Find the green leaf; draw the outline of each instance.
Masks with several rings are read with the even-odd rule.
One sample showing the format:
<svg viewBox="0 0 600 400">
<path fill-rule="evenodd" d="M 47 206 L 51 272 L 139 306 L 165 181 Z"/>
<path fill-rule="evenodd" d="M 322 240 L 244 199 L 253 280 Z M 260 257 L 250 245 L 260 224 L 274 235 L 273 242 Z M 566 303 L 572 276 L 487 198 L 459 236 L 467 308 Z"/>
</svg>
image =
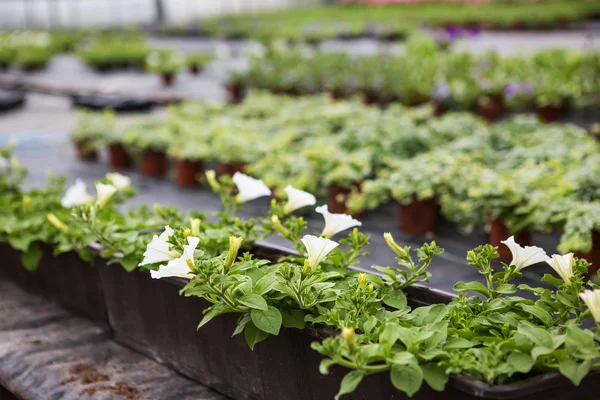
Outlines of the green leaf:
<svg viewBox="0 0 600 400">
<path fill-rule="evenodd" d="M 551 315 L 547 311 L 540 307 L 535 305 L 520 304 L 519 306 L 526 312 L 536 318 L 540 321 L 547 327 L 551 327 L 553 324 L 553 320 Z"/>
<path fill-rule="evenodd" d="M 246 324 L 245 331 L 245 338 L 248 345 L 254 351 L 254 346 L 258 343 L 264 340 L 268 337 L 268 333 L 267 333 L 262 330 L 258 328 L 250 321 Z"/>
<path fill-rule="evenodd" d="M 444 349 L 463 349 L 470 348 L 474 346 L 474 343 L 466 339 L 462 338 L 458 338 L 452 339 L 446 342 Z"/>
<path fill-rule="evenodd" d="M 439 366 L 435 363 L 429 363 L 420 366 L 423 374 L 423 378 L 428 385 L 433 389 L 437 391 L 443 391 L 448 380 L 448 376 L 446 373 L 444 368 Z"/>
<path fill-rule="evenodd" d="M 527 322 L 523 321 L 518 324 L 517 333 L 525 337 L 538 346 L 553 349 L 553 343 L 552 336 L 545 329 L 537 327 Z"/>
<path fill-rule="evenodd" d="M 232 335 L 232 337 L 237 335 L 241 333 L 245 328 L 247 324 L 251 321 L 250 315 L 247 312 L 239 321 L 237 326 Z"/>
<path fill-rule="evenodd" d="M 304 329 L 306 325 L 305 319 L 306 313 L 301 310 L 293 309 L 295 310 L 280 310 L 282 317 L 282 322 L 283 326 L 287 328 Z"/>
<path fill-rule="evenodd" d="M 282 316 L 279 310 L 273 306 L 268 306 L 267 310 L 260 310 L 252 309 L 251 314 L 252 322 L 260 329 L 264 331 L 273 335 L 278 335 L 282 322 Z"/>
<path fill-rule="evenodd" d="M 391 369 L 391 380 L 394 386 L 399 390 L 407 394 L 408 397 L 412 397 L 421 387 L 423 379 L 423 373 L 419 365 L 413 364 L 404 365 L 398 364 L 394 364 Z"/>
<path fill-rule="evenodd" d="M 275 275 L 271 274 L 267 274 L 258 280 L 253 288 L 253 292 L 259 295 L 263 295 L 272 289 L 277 283 L 277 279 Z"/>
<path fill-rule="evenodd" d="M 448 312 L 446 306 L 443 304 L 434 304 L 436 305 L 429 306 L 429 310 L 423 319 L 422 324 L 425 325 L 431 324 L 435 324 L 443 320 L 446 316 Z"/>
<path fill-rule="evenodd" d="M 388 344 L 390 347 L 393 346 L 400 335 L 400 331 L 402 327 L 398 325 L 393 323 L 388 323 L 390 324 L 386 324 L 383 330 L 380 335 L 379 340 L 380 344 Z"/>
<path fill-rule="evenodd" d="M 512 352 L 507 359 L 507 363 L 516 371 L 522 373 L 528 373 L 533 367 L 535 362 L 531 355 L 525 353 L 519 352 Z"/>
<path fill-rule="evenodd" d="M 389 293 L 387 296 L 385 296 L 383 300 L 384 304 L 396 309 L 400 309 L 404 308 L 407 304 L 407 299 L 405 293 L 400 290 Z"/>
<path fill-rule="evenodd" d="M 486 297 L 490 297 L 490 294 L 486 286 L 479 282 L 471 282 L 467 283 L 463 282 L 458 282 L 454 285 L 453 290 L 458 291 L 470 291 L 482 294 Z"/>
<path fill-rule="evenodd" d="M 559 371 L 572 382 L 575 386 L 579 386 L 580 383 L 590 370 L 592 364 L 592 360 L 588 360 L 578 363 L 571 359 L 565 359 L 560 363 L 559 367 Z"/>
<path fill-rule="evenodd" d="M 320 362 L 319 369 L 320 373 L 324 375 L 328 375 L 329 373 L 329 368 L 336 363 L 334 360 L 330 359 L 324 359 Z"/>
<path fill-rule="evenodd" d="M 121 265 L 126 271 L 130 272 L 133 271 L 137 268 L 140 261 L 136 255 L 135 254 L 131 254 L 119 259 L 120 266 Z"/>
<path fill-rule="evenodd" d="M 514 285 L 512 284 L 502 284 L 498 286 L 495 291 L 498 293 L 503 294 L 512 294 L 516 292 L 516 289 Z"/>
<path fill-rule="evenodd" d="M 31 244 L 27 250 L 23 252 L 21 257 L 21 261 L 24 267 L 29 271 L 36 271 L 43 255 L 42 250 L 37 242 Z"/>
<path fill-rule="evenodd" d="M 393 355 L 392 362 L 395 364 L 407 365 L 408 364 L 416 364 L 417 360 L 413 354 L 409 352 L 403 351 L 401 351 Z"/>
<path fill-rule="evenodd" d="M 339 391 L 335 397 L 335 400 L 339 400 L 342 395 L 352 393 L 360 383 L 364 376 L 362 372 L 358 371 L 352 371 L 346 374 L 342 380 Z"/>
<path fill-rule="evenodd" d="M 199 329 L 211 320 L 219 315 L 223 314 L 223 313 L 227 312 L 227 307 L 224 306 L 220 304 L 216 304 L 208 311 L 198 326 L 197 329 Z"/>
<path fill-rule="evenodd" d="M 237 300 L 244 305 L 253 309 L 262 310 L 267 310 L 268 306 L 267 302 L 263 297 L 257 294 L 250 293 L 245 295 Z"/>
</svg>

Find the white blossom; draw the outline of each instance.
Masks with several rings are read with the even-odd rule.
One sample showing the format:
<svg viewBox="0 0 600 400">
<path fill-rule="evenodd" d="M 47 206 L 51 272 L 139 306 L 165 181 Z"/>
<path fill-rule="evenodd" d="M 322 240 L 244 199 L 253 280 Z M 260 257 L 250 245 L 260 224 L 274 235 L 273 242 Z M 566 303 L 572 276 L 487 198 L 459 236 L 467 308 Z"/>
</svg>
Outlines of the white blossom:
<svg viewBox="0 0 600 400">
<path fill-rule="evenodd" d="M 97 196 L 96 205 L 100 208 L 104 207 L 110 199 L 118 190 L 115 186 L 109 184 L 105 184 L 98 182 L 96 185 Z"/>
<path fill-rule="evenodd" d="M 506 241 L 500 241 L 508 247 L 512 254 L 513 258 L 510 264 L 516 267 L 515 271 L 519 271 L 528 266 L 542 262 L 547 262 L 549 258 L 544 250 L 536 246 L 527 246 L 523 247 L 514 241 L 514 236 L 510 236 Z"/>
<path fill-rule="evenodd" d="M 10 163 L 9 162 L 5 157 L 1 156 L 0 157 L 0 173 L 5 173 L 9 167 Z"/>
<path fill-rule="evenodd" d="M 123 175 L 119 173 L 108 173 L 106 176 L 107 180 L 118 189 L 121 190 L 131 186 L 131 178 L 125 175 Z"/>
<path fill-rule="evenodd" d="M 262 197 L 271 195 L 271 190 L 266 186 L 262 180 L 253 178 L 237 171 L 233 176 L 232 179 L 238 190 L 238 194 L 236 198 L 238 202 L 242 203 Z"/>
<path fill-rule="evenodd" d="M 297 210 L 306 206 L 311 206 L 316 204 L 316 199 L 314 195 L 305 191 L 295 188 L 290 185 L 288 185 L 283 189 L 287 196 L 287 202 L 284 207 L 284 213 L 289 214 Z"/>
<path fill-rule="evenodd" d="M 174 260 L 182 255 L 179 252 L 170 248 L 171 246 L 168 242 L 169 238 L 174 232 L 169 226 L 165 226 L 165 229 L 160 236 L 154 235 L 151 242 L 147 246 L 146 250 L 143 255 L 144 257 L 143 261 L 138 265 L 141 266 Z"/>
<path fill-rule="evenodd" d="M 81 205 L 92 203 L 94 201 L 94 197 L 90 194 L 87 191 L 86 185 L 81 179 L 77 179 L 74 185 L 68 188 L 64 196 L 61 201 L 62 206 L 66 208 L 70 208 L 75 207 Z"/>
<path fill-rule="evenodd" d="M 596 289 L 592 290 L 586 290 L 582 293 L 580 295 L 581 298 L 587 306 L 593 317 L 596 322 L 600 324 L 600 289 Z"/>
<path fill-rule="evenodd" d="M 301 240 L 305 247 L 307 251 L 307 259 L 309 267 L 313 270 L 317 268 L 322 261 L 332 250 L 340 245 L 336 242 L 326 238 L 323 238 L 312 235 L 305 235 Z"/>
<path fill-rule="evenodd" d="M 351 216 L 347 214 L 338 214 L 330 213 L 327 205 L 323 205 L 316 208 L 316 212 L 322 214 L 324 218 L 325 222 L 325 226 L 322 232 L 323 236 L 328 238 L 332 237 L 336 234 L 350 228 L 363 225 L 362 223 Z"/>
<path fill-rule="evenodd" d="M 151 270 L 151 278 L 158 279 L 166 277 L 177 277 L 190 279 L 194 276 L 189 265 L 194 263 L 194 253 L 196 248 L 200 241 L 199 237 L 187 236 L 188 245 L 183 245 L 183 254 L 178 258 L 171 260 L 165 265 L 161 265 L 157 271 Z"/>
<path fill-rule="evenodd" d="M 574 264 L 575 262 L 573 253 L 569 253 L 565 255 L 554 255 L 546 261 L 556 272 L 563 280 L 565 283 L 570 284 L 574 273 Z"/>
</svg>

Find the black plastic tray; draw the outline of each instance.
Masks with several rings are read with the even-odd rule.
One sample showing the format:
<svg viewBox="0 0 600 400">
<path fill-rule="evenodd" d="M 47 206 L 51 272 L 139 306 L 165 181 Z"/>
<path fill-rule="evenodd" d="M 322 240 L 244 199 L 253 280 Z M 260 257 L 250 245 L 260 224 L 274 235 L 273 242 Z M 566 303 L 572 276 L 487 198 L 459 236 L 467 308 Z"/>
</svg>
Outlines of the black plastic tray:
<svg viewBox="0 0 600 400">
<path fill-rule="evenodd" d="M 111 109 L 117 112 L 145 112 L 151 110 L 155 104 L 155 102 L 151 100 L 145 99 L 131 98 L 119 96 L 101 95 L 76 95 L 72 96 L 72 106 L 93 110 L 98 110 Z"/>
</svg>

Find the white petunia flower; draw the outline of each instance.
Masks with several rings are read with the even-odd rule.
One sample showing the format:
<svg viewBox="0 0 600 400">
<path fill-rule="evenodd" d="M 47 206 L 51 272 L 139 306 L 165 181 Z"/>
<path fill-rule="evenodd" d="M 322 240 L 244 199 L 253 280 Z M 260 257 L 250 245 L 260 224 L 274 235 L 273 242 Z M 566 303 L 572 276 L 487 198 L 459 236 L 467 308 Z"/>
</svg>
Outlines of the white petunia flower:
<svg viewBox="0 0 600 400">
<path fill-rule="evenodd" d="M 100 208 L 104 207 L 110 199 L 118 190 L 115 186 L 108 184 L 97 183 L 96 186 L 97 196 L 96 205 Z"/>
<path fill-rule="evenodd" d="M 117 189 L 122 190 L 126 188 L 131 186 L 131 180 L 128 176 L 120 174 L 121 173 L 107 173 L 106 177 L 110 183 L 116 187 Z"/>
<path fill-rule="evenodd" d="M 336 234 L 350 228 L 363 225 L 362 223 L 351 216 L 346 214 L 338 214 L 330 213 L 327 205 L 323 205 L 316 208 L 316 212 L 322 214 L 325 220 L 325 226 L 322 232 L 322 235 L 328 238 L 332 237 Z"/>
<path fill-rule="evenodd" d="M 287 196 L 287 202 L 284 207 L 284 213 L 289 214 L 297 210 L 306 206 L 311 206 L 316 204 L 316 199 L 314 195 L 305 191 L 295 188 L 290 185 L 288 185 L 283 189 Z"/>
<path fill-rule="evenodd" d="M 318 266 L 327 255 L 339 245 L 338 243 L 329 239 L 325 238 L 318 237 L 313 235 L 305 235 L 301 240 L 305 247 L 307 251 L 308 256 L 307 257 L 308 264 L 312 271 L 318 267 Z"/>
<path fill-rule="evenodd" d="M 600 289 L 595 289 L 593 290 L 586 290 L 582 293 L 579 294 L 581 298 L 587 306 L 591 313 L 594 319 L 598 323 L 600 323 Z"/>
<path fill-rule="evenodd" d="M 542 262 L 547 262 L 549 258 L 544 250 L 536 246 L 528 246 L 522 247 L 514 241 L 514 235 L 505 240 L 500 242 L 507 246 L 511 252 L 513 257 L 510 265 L 514 265 L 517 269 L 514 271 L 519 271 L 528 266 Z"/>
<path fill-rule="evenodd" d="M 138 266 L 142 266 L 161 262 L 170 261 L 181 256 L 179 252 L 175 250 L 171 250 L 168 241 L 169 237 L 175 232 L 168 226 L 165 226 L 165 230 L 160 236 L 154 235 L 151 242 L 147 246 L 146 250 L 143 255 L 144 259 Z"/>
<path fill-rule="evenodd" d="M 157 271 L 151 270 L 151 278 L 158 279 L 166 277 L 177 277 L 190 279 L 194 276 L 189 265 L 194 263 L 194 252 L 201 239 L 191 236 L 187 236 L 188 245 L 183 245 L 183 254 L 178 258 L 171 260 L 165 265 L 161 265 Z"/>
<path fill-rule="evenodd" d="M 554 255 L 546 261 L 557 273 L 564 281 L 565 283 L 570 284 L 574 273 L 574 264 L 575 262 L 573 253 L 569 253 L 565 255 Z"/>
<path fill-rule="evenodd" d="M 262 180 L 253 178 L 237 171 L 233 176 L 232 179 L 238 190 L 238 194 L 236 198 L 238 202 L 242 203 L 262 197 L 271 195 L 271 190 L 266 186 Z"/>
<path fill-rule="evenodd" d="M 64 196 L 61 201 L 62 206 L 66 208 L 71 208 L 73 207 L 91 203 L 94 201 L 94 197 L 87 192 L 86 184 L 80 179 L 77 179 L 74 185 L 68 188 Z"/>
</svg>

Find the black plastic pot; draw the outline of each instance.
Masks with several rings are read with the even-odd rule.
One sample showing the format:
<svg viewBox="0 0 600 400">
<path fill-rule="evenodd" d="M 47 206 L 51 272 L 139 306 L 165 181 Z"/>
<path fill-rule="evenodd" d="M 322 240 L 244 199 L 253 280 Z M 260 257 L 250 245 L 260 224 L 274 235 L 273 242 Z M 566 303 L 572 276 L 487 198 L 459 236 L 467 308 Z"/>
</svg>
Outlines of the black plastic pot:
<svg viewBox="0 0 600 400">
<path fill-rule="evenodd" d="M 79 107 L 92 110 L 98 110 L 111 109 L 117 112 L 145 112 L 151 110 L 155 104 L 155 102 L 149 99 L 134 98 L 112 95 L 103 95 L 98 94 L 94 95 L 76 95 L 72 96 L 72 103 L 74 107 Z"/>
<path fill-rule="evenodd" d="M 341 381 L 347 370 L 340 367 L 332 368 L 328 376 L 321 375 L 318 368 L 322 356 L 310 348 L 311 342 L 330 335 L 330 331 L 309 326 L 304 330 L 282 328 L 280 334 L 256 345 L 253 352 L 249 349 L 242 335 L 231 337 L 236 325 L 236 315 L 228 314 L 217 317 L 198 331 L 194 329 L 203 317 L 202 311 L 210 304 L 199 298 L 179 296 L 179 291 L 186 284 L 184 280 L 171 278 L 155 280 L 147 273 L 138 271 L 130 273 L 113 264 L 99 268 L 110 324 L 116 341 L 171 367 L 181 373 L 234 399 L 249 400 L 331 400 L 337 392 Z M 600 384 L 600 370 L 588 375 L 577 389 L 568 380 L 557 373 L 547 373 L 504 385 L 491 385 L 466 377 L 452 377 L 444 392 L 434 392 L 425 383 L 414 399 L 454 399 L 511 399 L 534 400 L 563 399 L 566 395 L 579 399 L 596 399 Z M 367 376 L 354 393 L 343 397 L 350 400 L 405 399 L 405 395 L 394 388 L 387 373 Z M 452 296 L 438 290 L 415 286 L 405 290 L 410 304 L 415 306 L 449 302 Z M 258 244 L 253 251 L 262 257 L 274 259 L 283 254 L 293 254 L 282 248 Z"/>
<path fill-rule="evenodd" d="M 25 92 L 22 90 L 10 90 L 0 89 L 0 112 L 8 111 L 13 109 L 22 107 L 25 103 Z"/>
<path fill-rule="evenodd" d="M 25 269 L 21 262 L 21 252 L 12 248 L 7 244 L 1 244 L 0 249 L 0 254 L 3 260 L 3 265 L 0 269 L 0 276 L 4 276 L 31 293 L 39 294 L 88 319 L 100 324 L 107 325 L 108 321 L 98 269 L 95 264 L 90 264 L 82 260 L 76 252 L 68 252 L 54 257 L 52 248 L 46 244 L 41 246 L 43 255 L 37 270 L 32 272 Z"/>
</svg>

